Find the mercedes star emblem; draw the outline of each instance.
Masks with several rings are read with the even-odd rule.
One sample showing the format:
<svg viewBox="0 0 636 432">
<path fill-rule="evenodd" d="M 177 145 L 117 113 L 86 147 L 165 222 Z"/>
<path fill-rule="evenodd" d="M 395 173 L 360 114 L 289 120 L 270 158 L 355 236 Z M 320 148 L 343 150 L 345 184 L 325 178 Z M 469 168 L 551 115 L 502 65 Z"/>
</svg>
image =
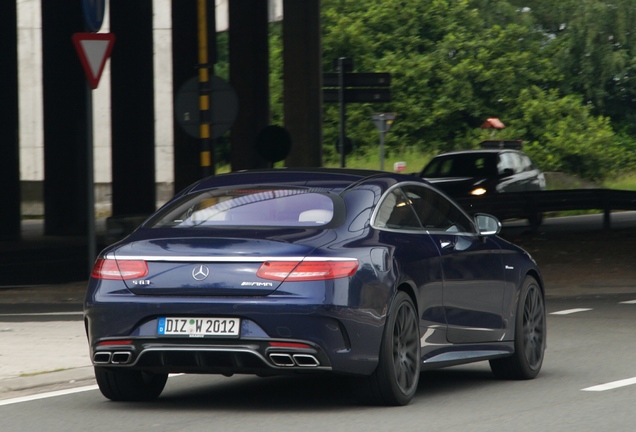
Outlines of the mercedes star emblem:
<svg viewBox="0 0 636 432">
<path fill-rule="evenodd" d="M 209 269 L 206 265 L 202 265 L 195 267 L 192 271 L 192 275 L 195 280 L 200 281 L 201 281 L 207 278 L 209 274 Z"/>
</svg>

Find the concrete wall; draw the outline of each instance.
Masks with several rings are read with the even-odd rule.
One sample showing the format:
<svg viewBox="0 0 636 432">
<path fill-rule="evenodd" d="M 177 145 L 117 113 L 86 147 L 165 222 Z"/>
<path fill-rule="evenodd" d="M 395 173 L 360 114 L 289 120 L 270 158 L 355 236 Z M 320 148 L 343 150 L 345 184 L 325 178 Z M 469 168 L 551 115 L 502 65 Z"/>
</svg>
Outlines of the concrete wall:
<svg viewBox="0 0 636 432">
<path fill-rule="evenodd" d="M 18 0 L 18 32 L 20 123 L 20 171 L 22 198 L 22 216 L 40 216 L 44 214 L 42 199 L 42 182 L 44 177 L 43 137 L 41 12 L 40 0 Z M 172 147 L 173 139 L 172 122 L 171 43 L 170 0 L 152 0 L 155 14 L 154 22 L 155 84 L 155 125 L 156 137 L 155 152 L 156 158 L 157 206 L 162 205 L 172 194 L 173 170 Z M 96 212 L 97 216 L 107 216 L 110 212 L 111 149 L 110 118 L 110 69 L 107 63 L 97 89 L 93 91 L 94 165 L 95 170 Z M 108 32 L 108 12 L 101 32 Z M 78 59 L 77 67 L 81 67 Z"/>
</svg>

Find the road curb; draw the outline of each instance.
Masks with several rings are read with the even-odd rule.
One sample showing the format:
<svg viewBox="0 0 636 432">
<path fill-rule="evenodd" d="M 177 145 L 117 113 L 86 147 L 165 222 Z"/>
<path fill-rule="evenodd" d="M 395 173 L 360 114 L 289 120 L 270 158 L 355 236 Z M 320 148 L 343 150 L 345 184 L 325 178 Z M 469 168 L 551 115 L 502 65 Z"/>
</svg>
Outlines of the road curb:
<svg viewBox="0 0 636 432">
<path fill-rule="evenodd" d="M 0 399 L 11 397 L 11 393 L 48 387 L 55 386 L 73 385 L 81 381 L 92 381 L 94 384 L 94 371 L 92 365 L 83 367 L 68 369 L 61 371 L 49 372 L 0 380 Z"/>
</svg>

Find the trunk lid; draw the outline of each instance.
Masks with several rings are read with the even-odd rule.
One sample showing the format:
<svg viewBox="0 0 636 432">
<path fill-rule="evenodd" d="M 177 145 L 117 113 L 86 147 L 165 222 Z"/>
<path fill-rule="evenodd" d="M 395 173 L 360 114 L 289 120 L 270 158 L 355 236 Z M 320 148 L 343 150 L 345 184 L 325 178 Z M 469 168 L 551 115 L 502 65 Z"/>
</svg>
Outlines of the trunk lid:
<svg viewBox="0 0 636 432">
<path fill-rule="evenodd" d="M 120 260 L 144 260 L 148 267 L 148 274 L 142 278 L 129 280 L 125 280 L 126 285 L 133 293 L 141 295 L 214 296 L 265 296 L 275 291 L 282 282 L 258 278 L 256 273 L 264 261 L 300 260 L 314 250 L 313 246 L 263 239 L 223 238 L 168 238 L 138 241 L 121 246 L 106 256 Z"/>
</svg>

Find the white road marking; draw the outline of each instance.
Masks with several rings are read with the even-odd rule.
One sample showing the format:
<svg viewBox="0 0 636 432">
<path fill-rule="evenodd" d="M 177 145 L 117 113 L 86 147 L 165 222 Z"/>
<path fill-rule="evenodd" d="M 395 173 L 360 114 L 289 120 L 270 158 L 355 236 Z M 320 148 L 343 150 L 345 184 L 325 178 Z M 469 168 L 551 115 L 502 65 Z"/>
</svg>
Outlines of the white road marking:
<svg viewBox="0 0 636 432">
<path fill-rule="evenodd" d="M 90 391 L 99 389 L 97 385 L 88 386 L 80 387 L 69 389 L 37 394 L 27 396 L 4 400 L 0 400 L 0 406 L 2 406 L 31 401 L 49 398 L 83 392 Z"/>
<path fill-rule="evenodd" d="M 634 378 L 625 379 L 595 386 L 582 389 L 582 391 L 605 391 L 614 389 L 627 386 L 636 384 L 636 377 Z"/>
<path fill-rule="evenodd" d="M 628 300 L 630 301 L 625 301 L 619 303 L 621 304 L 636 304 L 636 300 Z"/>
<path fill-rule="evenodd" d="M 575 313 L 589 311 L 594 309 L 591 308 L 577 308 L 573 309 L 570 309 L 554 312 L 551 313 L 551 315 L 566 315 Z"/>
<path fill-rule="evenodd" d="M 91 386 L 86 386 L 50 392 L 9 399 L 4 400 L 0 400 L 0 406 L 2 406 L 38 400 L 55 397 L 78 393 L 95 390 L 98 390 L 98 385 L 89 385 Z M 175 377 L 186 375 L 182 373 L 174 373 L 169 375 L 170 378 Z"/>
</svg>

